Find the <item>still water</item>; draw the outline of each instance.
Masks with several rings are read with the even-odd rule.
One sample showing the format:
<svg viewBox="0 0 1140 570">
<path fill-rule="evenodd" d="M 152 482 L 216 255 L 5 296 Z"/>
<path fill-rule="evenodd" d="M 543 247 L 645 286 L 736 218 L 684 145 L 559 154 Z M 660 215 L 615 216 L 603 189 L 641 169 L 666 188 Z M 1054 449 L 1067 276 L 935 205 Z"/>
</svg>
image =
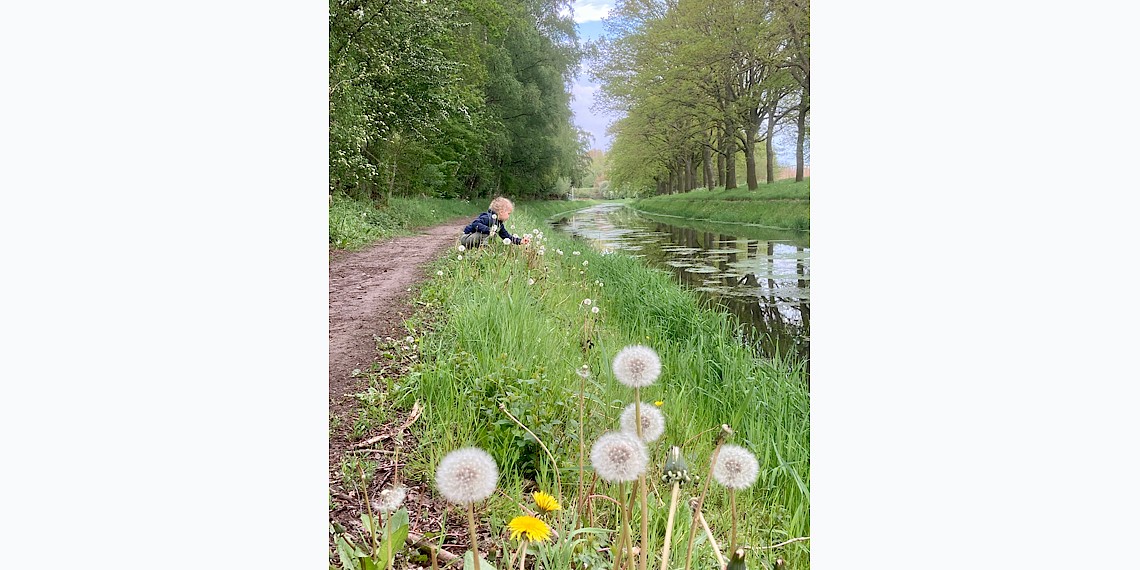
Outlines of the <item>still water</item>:
<svg viewBox="0 0 1140 570">
<path fill-rule="evenodd" d="M 729 224 L 703 223 L 692 225 L 687 220 L 643 215 L 621 204 L 607 203 L 580 210 L 558 221 L 554 226 L 590 242 L 597 249 L 620 250 L 674 273 L 682 284 L 699 293 L 703 298 L 727 308 L 740 321 L 748 338 L 756 342 L 765 354 L 784 353 L 807 359 L 809 352 L 809 324 L 810 246 L 808 233 Z"/>
</svg>

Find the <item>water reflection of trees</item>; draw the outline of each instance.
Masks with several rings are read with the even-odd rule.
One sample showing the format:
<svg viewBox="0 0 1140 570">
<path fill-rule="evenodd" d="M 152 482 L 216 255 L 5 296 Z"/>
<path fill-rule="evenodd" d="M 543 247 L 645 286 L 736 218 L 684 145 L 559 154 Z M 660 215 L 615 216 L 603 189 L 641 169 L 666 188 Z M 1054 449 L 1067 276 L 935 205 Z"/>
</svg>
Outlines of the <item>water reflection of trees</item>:
<svg viewBox="0 0 1140 570">
<path fill-rule="evenodd" d="M 786 260 L 794 262 L 795 273 L 787 278 L 780 276 L 777 265 L 782 259 L 776 254 L 777 241 L 744 239 L 729 235 L 657 223 L 654 230 L 670 236 L 670 241 L 677 245 L 701 250 L 690 257 L 694 266 L 707 265 L 717 269 L 715 273 L 688 272 L 685 267 L 672 266 L 680 281 L 736 315 L 750 337 L 758 340 L 765 353 L 771 355 L 777 352 L 796 355 L 805 359 L 809 356 L 810 306 L 808 294 L 809 270 L 804 246 L 784 244 L 793 249 L 793 256 Z M 767 265 L 763 280 L 755 269 L 739 275 L 738 268 L 753 259 Z M 650 255 L 658 261 L 669 261 L 675 256 L 663 249 Z M 792 295 L 780 295 L 781 290 Z"/>
<path fill-rule="evenodd" d="M 810 317 L 809 303 L 810 267 L 806 241 L 781 234 L 775 239 L 754 239 L 645 220 L 626 209 L 599 209 L 594 212 L 582 211 L 566 222 L 566 229 L 602 248 L 636 250 L 636 254 L 659 266 L 670 267 L 681 282 L 712 302 L 721 305 L 734 314 L 742 324 L 746 335 L 755 340 L 765 354 L 792 354 L 807 361 L 809 355 Z M 686 271 L 686 267 L 703 267 L 706 272 Z"/>
</svg>

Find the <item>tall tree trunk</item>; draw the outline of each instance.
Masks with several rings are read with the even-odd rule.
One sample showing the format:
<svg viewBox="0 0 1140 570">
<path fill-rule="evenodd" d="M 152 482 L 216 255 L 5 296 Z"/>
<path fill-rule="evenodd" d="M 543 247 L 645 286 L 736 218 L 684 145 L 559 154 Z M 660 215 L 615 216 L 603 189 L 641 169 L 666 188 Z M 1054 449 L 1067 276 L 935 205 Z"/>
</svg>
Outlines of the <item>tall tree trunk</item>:
<svg viewBox="0 0 1140 570">
<path fill-rule="evenodd" d="M 696 187 L 695 178 L 695 171 L 693 167 L 693 158 L 691 154 L 686 154 L 685 159 L 685 167 L 686 185 L 685 192 L 691 191 Z"/>
<path fill-rule="evenodd" d="M 676 184 L 675 182 L 676 178 L 675 171 L 675 167 L 670 167 L 669 171 L 668 194 L 675 194 Z"/>
<path fill-rule="evenodd" d="M 797 118 L 796 175 L 795 181 L 799 182 L 804 180 L 804 148 L 805 138 L 806 116 L 808 109 L 808 103 L 802 95 Z"/>
<path fill-rule="evenodd" d="M 736 176 L 736 134 L 734 125 L 730 123 L 726 131 L 726 150 L 725 163 L 726 170 L 725 189 L 734 189 L 737 187 Z"/>
<path fill-rule="evenodd" d="M 713 188 L 712 181 L 711 151 L 707 145 L 703 146 L 702 161 L 702 172 L 704 187 L 709 190 Z"/>
<path fill-rule="evenodd" d="M 756 135 L 751 123 L 745 128 L 745 142 L 744 149 L 746 164 L 746 180 L 747 186 L 750 191 L 756 190 L 758 186 L 755 157 Z"/>
<path fill-rule="evenodd" d="M 718 138 L 717 143 L 718 152 L 716 157 L 717 175 L 717 186 L 723 188 L 726 183 L 726 174 L 725 159 L 727 148 L 723 133 L 721 133 Z"/>
<path fill-rule="evenodd" d="M 775 168 L 774 137 L 774 132 L 776 120 L 775 113 L 775 108 L 773 112 L 769 114 L 767 122 L 766 147 L 766 181 L 769 185 L 775 181 L 774 166 Z"/>
</svg>

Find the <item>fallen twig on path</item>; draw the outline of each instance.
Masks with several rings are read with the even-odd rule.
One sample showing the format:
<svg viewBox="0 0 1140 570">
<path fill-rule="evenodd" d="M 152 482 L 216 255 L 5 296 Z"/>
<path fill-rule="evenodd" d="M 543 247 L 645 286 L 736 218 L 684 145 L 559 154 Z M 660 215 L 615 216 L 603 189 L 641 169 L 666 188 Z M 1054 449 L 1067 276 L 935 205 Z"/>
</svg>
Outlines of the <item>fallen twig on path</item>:
<svg viewBox="0 0 1140 570">
<path fill-rule="evenodd" d="M 405 423 L 392 433 L 378 435 L 353 445 L 351 449 L 360 449 L 371 445 L 383 440 L 391 438 L 394 433 L 401 433 L 407 430 L 418 418 L 422 411 L 422 407 L 418 399 L 414 405 L 409 418 Z"/>
</svg>

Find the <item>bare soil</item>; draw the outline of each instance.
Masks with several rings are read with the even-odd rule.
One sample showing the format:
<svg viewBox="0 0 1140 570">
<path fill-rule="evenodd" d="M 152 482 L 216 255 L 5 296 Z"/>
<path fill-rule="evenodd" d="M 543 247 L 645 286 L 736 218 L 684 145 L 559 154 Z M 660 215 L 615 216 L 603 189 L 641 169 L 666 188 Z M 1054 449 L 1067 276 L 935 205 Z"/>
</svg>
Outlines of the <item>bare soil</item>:
<svg viewBox="0 0 1140 570">
<path fill-rule="evenodd" d="M 372 498 L 392 482 L 398 467 L 392 454 L 393 442 L 398 435 L 404 450 L 419 446 L 412 432 L 399 429 L 411 419 L 408 411 L 393 410 L 383 426 L 366 434 L 362 440 L 382 436 L 384 441 L 357 450 L 348 436 L 360 406 L 352 395 L 366 390 L 369 384 L 368 375 L 397 378 L 407 369 L 409 362 L 403 359 L 379 361 L 378 339 L 403 338 L 408 334 L 403 321 L 413 314 L 412 297 L 416 285 L 428 279 L 426 266 L 456 242 L 467 219 L 463 218 L 418 231 L 416 235 L 390 239 L 358 251 L 330 250 L 329 275 L 329 457 L 330 519 L 350 530 L 363 530 L 359 518 L 365 504 L 361 493 L 342 484 L 341 461 L 351 453 L 376 463 L 377 467 L 368 490 Z M 400 481 L 408 486 L 408 494 L 404 504 L 412 515 L 413 532 L 440 528 L 441 519 L 451 517 L 433 500 L 426 484 L 404 480 Z"/>
<path fill-rule="evenodd" d="M 455 244 L 466 222 L 465 218 L 422 230 L 418 235 L 394 238 L 355 252 L 336 250 L 330 252 L 329 277 L 329 386 L 330 412 L 347 412 L 352 399 L 345 396 L 360 391 L 364 384 L 364 378 L 354 378 L 352 372 L 356 369 L 365 370 L 376 359 L 376 337 L 404 337 L 404 320 L 412 314 L 409 289 L 427 278 L 424 267 L 450 246 Z"/>
</svg>

